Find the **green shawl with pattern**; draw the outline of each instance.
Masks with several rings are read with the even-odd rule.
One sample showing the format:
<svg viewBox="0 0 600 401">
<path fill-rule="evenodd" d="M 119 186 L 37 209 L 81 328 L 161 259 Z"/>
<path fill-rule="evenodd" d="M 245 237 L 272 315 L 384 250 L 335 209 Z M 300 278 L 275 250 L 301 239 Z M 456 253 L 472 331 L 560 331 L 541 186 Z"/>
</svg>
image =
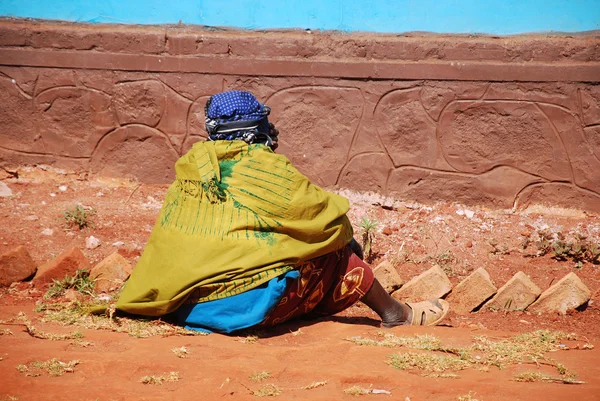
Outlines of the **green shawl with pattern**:
<svg viewBox="0 0 600 401">
<path fill-rule="evenodd" d="M 249 145 L 242 141 L 197 142 L 176 164 L 176 180 L 168 189 L 163 206 L 145 250 L 117 302 L 117 309 L 130 313 L 152 316 L 158 316 L 174 311 L 184 302 L 204 302 L 234 295 L 254 288 L 294 268 L 296 264 L 332 252 L 345 246 L 352 239 L 352 228 L 346 216 L 349 207 L 347 199 L 324 190 L 310 183 L 308 179 L 293 167 L 287 157 L 273 153 L 269 147 L 257 144 Z"/>
</svg>

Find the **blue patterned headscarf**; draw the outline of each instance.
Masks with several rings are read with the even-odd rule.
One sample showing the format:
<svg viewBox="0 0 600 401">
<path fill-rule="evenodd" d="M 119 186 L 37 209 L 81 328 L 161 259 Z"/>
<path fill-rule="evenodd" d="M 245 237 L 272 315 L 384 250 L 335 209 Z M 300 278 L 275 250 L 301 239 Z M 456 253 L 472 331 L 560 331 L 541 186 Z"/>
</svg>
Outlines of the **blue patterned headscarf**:
<svg viewBox="0 0 600 401">
<path fill-rule="evenodd" d="M 206 124 L 206 129 L 208 134 L 209 140 L 243 140 L 248 143 L 263 143 L 270 146 L 273 142 L 271 137 L 272 131 L 268 119 L 270 108 L 262 104 L 249 92 L 235 90 L 216 94 L 210 97 L 205 106 Z"/>
</svg>

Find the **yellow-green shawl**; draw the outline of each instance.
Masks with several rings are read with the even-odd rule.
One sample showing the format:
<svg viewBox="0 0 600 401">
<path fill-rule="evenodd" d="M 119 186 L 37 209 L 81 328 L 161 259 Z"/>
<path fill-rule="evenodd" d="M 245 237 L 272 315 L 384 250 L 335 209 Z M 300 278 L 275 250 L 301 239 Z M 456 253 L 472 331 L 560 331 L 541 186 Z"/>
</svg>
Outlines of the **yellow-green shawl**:
<svg viewBox="0 0 600 401">
<path fill-rule="evenodd" d="M 275 277 L 293 269 L 296 264 L 342 248 L 352 238 L 352 228 L 346 216 L 349 207 L 347 199 L 328 192 L 310 183 L 308 179 L 294 168 L 285 156 L 276 154 L 264 145 L 251 145 L 238 141 L 199 142 L 175 164 L 176 180 L 168 189 L 163 207 L 144 251 L 117 303 L 117 308 L 125 312 L 150 316 L 158 316 L 174 311 L 184 302 L 203 302 L 233 295 L 252 289 Z"/>
</svg>

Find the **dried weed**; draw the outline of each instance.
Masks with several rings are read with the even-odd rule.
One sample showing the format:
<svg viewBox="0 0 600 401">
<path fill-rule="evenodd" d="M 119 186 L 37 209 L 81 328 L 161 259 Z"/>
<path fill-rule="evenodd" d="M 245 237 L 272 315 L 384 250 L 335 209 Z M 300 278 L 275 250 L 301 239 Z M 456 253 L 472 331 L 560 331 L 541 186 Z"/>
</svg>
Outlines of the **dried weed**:
<svg viewBox="0 0 600 401">
<path fill-rule="evenodd" d="M 277 386 L 273 384 L 268 384 L 264 386 L 257 390 L 252 391 L 252 395 L 259 397 L 279 396 L 282 392 L 282 389 Z"/>
<path fill-rule="evenodd" d="M 249 376 L 249 379 L 253 381 L 259 382 L 265 380 L 270 377 L 271 377 L 270 373 L 266 371 L 262 371 L 264 372 L 256 373 L 254 374 Z"/>
<path fill-rule="evenodd" d="M 161 385 L 165 382 L 172 382 L 179 381 L 180 377 L 178 372 L 171 372 L 167 375 L 163 376 L 156 376 L 152 375 L 148 376 L 145 376 L 140 379 L 140 382 L 144 384 L 157 385 Z"/>
<path fill-rule="evenodd" d="M 42 371 L 46 371 L 51 376 L 61 376 L 65 373 L 70 373 L 74 372 L 74 367 L 79 364 L 79 360 L 73 360 L 69 362 L 62 362 L 55 358 L 47 361 L 35 361 L 25 365 L 19 365 L 15 368 L 21 373 L 24 373 L 28 376 L 40 376 Z"/>
<path fill-rule="evenodd" d="M 172 348 L 171 350 L 175 356 L 176 356 L 179 358 L 187 358 L 189 354 L 189 352 L 185 346 L 181 346 L 183 347 L 176 348 Z"/>
</svg>

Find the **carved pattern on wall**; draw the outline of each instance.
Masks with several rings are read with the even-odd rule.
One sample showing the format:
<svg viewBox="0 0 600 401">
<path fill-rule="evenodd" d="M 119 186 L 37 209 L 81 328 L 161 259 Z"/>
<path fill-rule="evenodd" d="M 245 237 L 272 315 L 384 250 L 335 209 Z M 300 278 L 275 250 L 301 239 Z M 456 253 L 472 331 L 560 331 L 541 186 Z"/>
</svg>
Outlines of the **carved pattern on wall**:
<svg viewBox="0 0 600 401">
<path fill-rule="evenodd" d="M 505 83 L 418 81 L 385 81 L 375 82 L 322 79 L 225 77 L 218 79 L 211 75 L 73 70 L 25 67 L 0 67 L 0 164 L 42 163 L 111 175 L 133 176 L 144 182 L 165 183 L 173 180 L 173 163 L 196 142 L 205 138 L 203 108 L 208 95 L 226 89 L 250 89 L 273 108 L 272 119 L 282 131 L 280 152 L 287 155 L 300 170 L 320 185 L 375 192 L 420 201 L 448 200 L 507 208 L 534 202 L 544 202 L 600 212 L 600 88 L 593 85 L 557 83 Z"/>
</svg>

